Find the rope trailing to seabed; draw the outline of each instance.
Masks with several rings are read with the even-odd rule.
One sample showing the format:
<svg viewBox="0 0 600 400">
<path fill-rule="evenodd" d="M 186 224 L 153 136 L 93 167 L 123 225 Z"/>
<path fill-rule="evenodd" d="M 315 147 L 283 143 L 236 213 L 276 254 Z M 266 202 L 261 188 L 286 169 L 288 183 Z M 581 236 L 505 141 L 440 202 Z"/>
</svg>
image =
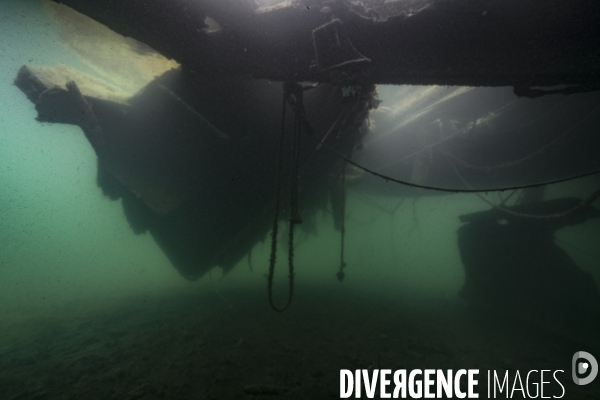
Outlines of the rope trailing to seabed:
<svg viewBox="0 0 600 400">
<path fill-rule="evenodd" d="M 345 216 L 346 194 L 346 162 L 344 162 L 342 172 L 342 202 L 341 207 L 342 211 L 341 228 L 341 240 L 340 261 L 340 265 L 339 270 L 336 274 L 337 279 L 341 283 L 345 277 L 345 274 L 343 270 L 346 266 L 344 259 L 344 253 L 345 231 Z"/>
<path fill-rule="evenodd" d="M 303 126 L 306 120 L 303 99 L 303 89 L 300 85 L 293 83 L 285 83 L 282 105 L 282 117 L 279 152 L 277 167 L 276 191 L 271 246 L 268 280 L 268 297 L 270 306 L 276 311 L 283 311 L 289 307 L 293 298 L 294 276 L 294 226 L 302 222 L 299 211 L 298 198 L 298 178 L 300 159 L 300 138 Z M 273 282 L 276 260 L 281 185 L 282 181 L 283 159 L 285 132 L 285 125 L 287 102 L 292 107 L 295 115 L 293 129 L 292 152 L 290 209 L 288 245 L 288 277 L 289 285 L 287 302 L 279 308 L 273 300 Z"/>
</svg>

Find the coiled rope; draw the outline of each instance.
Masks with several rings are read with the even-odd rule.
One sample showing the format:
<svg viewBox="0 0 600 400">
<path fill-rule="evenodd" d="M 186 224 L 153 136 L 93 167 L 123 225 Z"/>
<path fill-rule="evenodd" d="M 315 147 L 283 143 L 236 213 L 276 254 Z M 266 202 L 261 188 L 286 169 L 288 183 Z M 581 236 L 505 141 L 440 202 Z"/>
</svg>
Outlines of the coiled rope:
<svg viewBox="0 0 600 400">
<path fill-rule="evenodd" d="M 293 298 L 294 278 L 294 226 L 302 222 L 299 211 L 298 200 L 298 178 L 300 155 L 300 137 L 306 120 L 303 102 L 303 89 L 300 85 L 293 83 L 285 83 L 284 88 L 279 152 L 277 168 L 276 191 L 269 267 L 268 278 L 268 300 L 272 309 L 279 312 L 283 311 L 289 307 Z M 292 147 L 290 212 L 288 240 L 288 277 L 289 287 L 287 300 L 283 306 L 276 306 L 273 297 L 273 283 L 276 261 L 279 214 L 280 208 L 280 198 L 282 179 L 286 110 L 288 102 L 294 111 L 294 122 Z"/>
</svg>

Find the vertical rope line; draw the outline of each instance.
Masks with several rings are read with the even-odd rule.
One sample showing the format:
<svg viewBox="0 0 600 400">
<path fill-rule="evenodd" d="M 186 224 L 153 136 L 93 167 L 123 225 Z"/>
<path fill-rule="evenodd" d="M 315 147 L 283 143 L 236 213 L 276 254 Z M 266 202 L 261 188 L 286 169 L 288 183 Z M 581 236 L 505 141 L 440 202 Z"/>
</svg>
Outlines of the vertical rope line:
<svg viewBox="0 0 600 400">
<path fill-rule="evenodd" d="M 295 96 L 295 103 L 296 107 L 295 112 L 293 145 L 292 152 L 293 155 L 292 160 L 291 182 L 292 181 L 290 204 L 289 234 L 288 239 L 288 280 L 289 284 L 288 297 L 286 304 L 282 307 L 281 311 L 287 308 L 290 304 L 293 298 L 294 276 L 294 235 L 295 225 L 301 223 L 301 218 L 299 213 L 298 196 L 298 182 L 300 151 L 300 138 L 302 130 L 303 104 L 302 93 L 301 89 L 296 91 Z"/>
<path fill-rule="evenodd" d="M 299 162 L 300 138 L 302 121 L 299 115 L 302 109 L 298 108 L 296 110 L 296 115 L 294 121 L 294 126 L 292 150 L 292 159 L 291 182 L 290 214 L 290 222 L 295 223 L 300 223 L 301 221 L 298 208 L 298 184 Z M 296 93 L 296 106 L 300 108 L 301 100 L 301 96 L 299 99 Z"/>
<path fill-rule="evenodd" d="M 268 291 L 269 303 L 272 309 L 276 311 L 283 311 L 288 308 L 291 303 L 293 296 L 294 274 L 294 229 L 296 224 L 301 223 L 298 205 L 298 180 L 300 156 L 300 138 L 304 121 L 303 91 L 297 84 L 292 88 L 290 84 L 285 84 L 284 89 L 281 132 L 278 164 L 277 171 L 276 199 L 271 246 L 271 252 L 268 279 Z M 286 102 L 290 102 L 295 114 L 292 143 L 291 187 L 289 228 L 288 245 L 288 274 L 289 287 L 287 300 L 285 304 L 281 307 L 276 306 L 273 299 L 273 285 L 274 269 L 276 262 L 277 239 L 281 182 L 281 173 L 283 166 L 283 159 L 285 128 Z M 290 94 L 293 89 L 294 98 L 292 103 L 290 98 Z"/>
<path fill-rule="evenodd" d="M 346 188 L 345 184 L 346 178 L 346 163 L 344 160 L 343 164 L 342 175 L 342 206 L 341 235 L 340 261 L 339 271 L 336 275 L 338 281 L 342 282 L 345 276 L 344 269 L 346 265 L 344 261 L 345 232 L 345 220 L 346 192 Z"/>
<path fill-rule="evenodd" d="M 268 297 L 270 306 L 277 311 L 282 311 L 274 305 L 272 289 L 273 285 L 274 269 L 276 262 L 278 228 L 279 212 L 281 185 L 281 173 L 283 166 L 283 154 L 285 129 L 286 109 L 286 105 L 288 94 L 287 89 L 284 90 L 282 105 L 282 116 L 279 152 L 276 175 L 277 173 L 273 226 L 271 240 L 271 248 L 268 278 Z"/>
</svg>

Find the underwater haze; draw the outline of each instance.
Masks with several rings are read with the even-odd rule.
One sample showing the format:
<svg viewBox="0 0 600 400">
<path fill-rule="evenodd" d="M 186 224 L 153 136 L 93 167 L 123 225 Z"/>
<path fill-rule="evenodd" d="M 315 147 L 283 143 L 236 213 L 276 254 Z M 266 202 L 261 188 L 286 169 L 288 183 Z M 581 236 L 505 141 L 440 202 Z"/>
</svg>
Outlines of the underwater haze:
<svg viewBox="0 0 600 400">
<path fill-rule="evenodd" d="M 86 70 L 86 66 L 59 43 L 56 23 L 45 12 L 40 1 L 3 1 L 0 11 L 2 20 L 1 62 L 2 86 L 1 136 L 2 188 L 0 192 L 2 209 L 2 306 L 5 311 L 27 310 L 45 312 L 57 309 L 65 304 L 86 301 L 102 303 L 107 299 L 129 295 L 151 288 L 166 288 L 181 282 L 171 272 L 165 259 L 148 237 L 137 237 L 131 234 L 118 203 L 111 203 L 96 186 L 96 163 L 93 151 L 77 126 L 37 123 L 35 108 L 12 82 L 22 64 L 51 65 L 65 63 Z"/>
<path fill-rule="evenodd" d="M 396 189 L 396 183 L 365 177 L 347 165 L 348 181 L 344 214 L 344 280 L 335 278 L 340 266 L 340 237 L 329 202 L 314 208 L 314 226 L 298 225 L 294 245 L 294 293 L 290 307 L 281 314 L 270 309 L 267 293 L 272 231 L 254 242 L 230 270 L 216 266 L 196 280 L 187 280 L 150 231 L 139 234 L 124 214 L 125 198 L 113 201 L 97 183 L 98 160 L 95 149 L 79 126 L 37 121 L 36 107 L 14 83 L 21 66 L 50 67 L 63 65 L 107 82 L 106 69 L 97 68 L 60 35 L 65 31 L 43 1 L 0 0 L 0 399 L 319 399 L 340 398 L 340 369 L 479 369 L 482 384 L 488 370 L 503 371 L 564 370 L 559 376 L 569 399 L 600 397 L 599 379 L 586 386 L 576 386 L 571 379 L 571 356 L 582 349 L 600 358 L 600 303 L 587 306 L 584 317 L 573 311 L 575 301 L 595 302 L 600 282 L 600 213 L 549 231 L 515 222 L 516 236 L 463 221 L 458 216 L 490 212 L 511 193 L 441 193 L 415 188 Z M 364 137 L 364 146 L 353 158 L 374 168 L 395 158 L 394 134 L 421 122 L 406 119 L 429 106 L 418 103 L 417 91 L 425 96 L 427 88 L 380 86 L 378 92 L 382 104 L 367 117 L 371 123 Z M 566 299 L 581 295 L 557 312 L 552 301 L 518 298 L 521 289 L 507 284 L 520 271 L 480 273 L 478 261 L 487 254 L 493 266 L 501 252 L 517 259 L 546 260 L 546 248 L 550 258 L 565 260 L 538 280 Z M 546 187 L 538 202 L 570 198 L 585 199 L 599 187 L 600 180 L 595 175 Z M 274 303 L 284 304 L 288 291 L 288 223 L 281 217 L 274 282 Z M 384 172 L 400 175 L 405 167 L 414 183 L 438 185 L 429 153 L 416 161 L 399 163 Z M 464 95 L 462 88 L 436 88 L 435 100 Z M 138 92 L 138 81 L 127 87 L 116 77 L 109 82 L 127 92 Z M 487 299 L 484 292 L 494 278 L 498 285 L 498 297 Z M 493 217 L 493 224 L 513 226 L 512 217 Z M 416 133 L 409 146 L 432 146 Z M 595 97 L 581 97 L 590 111 L 598 104 Z M 513 96 L 511 90 L 496 89 L 498 100 Z M 517 207 L 521 190 L 505 204 Z M 495 128 L 481 116 L 478 127 Z M 212 187 L 194 189 L 210 197 Z M 500 242 L 509 235 L 519 242 Z M 412 95 L 415 103 L 399 103 Z M 547 392 L 561 394 L 554 384 Z M 562 287 L 551 275 L 561 276 Z M 449 126 L 450 117 L 438 125 Z M 285 190 L 281 204 L 289 201 Z M 488 236 L 497 247 L 482 239 Z M 460 228 L 473 225 L 473 232 Z M 483 387 L 479 398 L 487 398 Z"/>
</svg>

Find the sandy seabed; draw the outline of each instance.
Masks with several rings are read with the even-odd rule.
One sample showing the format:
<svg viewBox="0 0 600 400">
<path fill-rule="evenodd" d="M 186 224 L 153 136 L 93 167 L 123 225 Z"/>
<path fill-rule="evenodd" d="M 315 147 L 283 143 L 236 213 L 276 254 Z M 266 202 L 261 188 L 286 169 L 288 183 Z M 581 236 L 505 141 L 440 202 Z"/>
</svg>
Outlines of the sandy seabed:
<svg viewBox="0 0 600 400">
<path fill-rule="evenodd" d="M 570 364 L 573 353 L 582 349 L 600 355 L 600 337 L 571 334 L 563 328 L 555 329 L 528 320 L 477 309 L 460 302 L 434 301 L 418 304 L 390 296 L 376 296 L 330 287 L 305 286 L 296 288 L 296 296 L 290 309 L 282 314 L 269 309 L 265 287 L 132 297 L 104 304 L 66 306 L 49 313 L 11 320 L 5 315 L 0 340 L 0 399 L 285 399 L 339 399 L 339 369 L 378 368 L 401 369 L 427 368 L 444 369 L 479 368 L 483 388 L 486 370 L 509 371 L 549 370 L 564 369 L 561 379 L 566 389 L 566 399 L 600 399 L 600 379 L 587 386 L 575 386 L 571 380 Z M 485 391 L 480 390 L 480 398 L 487 398 Z"/>
</svg>

